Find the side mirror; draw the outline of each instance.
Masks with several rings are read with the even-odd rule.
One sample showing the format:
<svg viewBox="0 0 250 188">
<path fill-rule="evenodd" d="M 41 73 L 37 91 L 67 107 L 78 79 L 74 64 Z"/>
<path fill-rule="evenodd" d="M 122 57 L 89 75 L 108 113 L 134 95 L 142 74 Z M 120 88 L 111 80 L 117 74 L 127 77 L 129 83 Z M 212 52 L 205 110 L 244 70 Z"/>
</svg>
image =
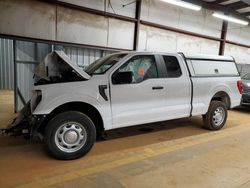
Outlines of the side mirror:
<svg viewBox="0 0 250 188">
<path fill-rule="evenodd" d="M 132 82 L 133 73 L 130 71 L 126 71 L 128 72 L 119 72 L 114 75 L 112 79 L 112 83 L 115 84 L 128 84 Z"/>
</svg>

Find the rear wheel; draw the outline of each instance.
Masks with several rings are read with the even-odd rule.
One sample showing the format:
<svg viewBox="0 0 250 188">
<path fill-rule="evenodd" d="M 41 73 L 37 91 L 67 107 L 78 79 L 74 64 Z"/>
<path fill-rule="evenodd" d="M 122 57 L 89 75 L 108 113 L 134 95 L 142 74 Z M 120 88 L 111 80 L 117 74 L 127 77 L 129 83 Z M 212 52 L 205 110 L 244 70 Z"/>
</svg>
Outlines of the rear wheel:
<svg viewBox="0 0 250 188">
<path fill-rule="evenodd" d="M 213 130 L 218 130 L 222 128 L 224 126 L 227 119 L 227 109 L 226 104 L 220 101 L 211 101 L 207 114 L 206 113 L 203 117 L 204 126 L 208 129 Z"/>
<path fill-rule="evenodd" d="M 59 159 L 67 160 L 79 158 L 85 154 L 90 150 L 94 143 L 96 138 L 96 130 L 94 125 L 90 118 L 84 114 L 80 112 L 74 111 L 67 111 L 69 112 L 64 112 L 55 116 L 48 124 L 45 131 L 45 144 L 46 148 L 50 154 Z"/>
</svg>

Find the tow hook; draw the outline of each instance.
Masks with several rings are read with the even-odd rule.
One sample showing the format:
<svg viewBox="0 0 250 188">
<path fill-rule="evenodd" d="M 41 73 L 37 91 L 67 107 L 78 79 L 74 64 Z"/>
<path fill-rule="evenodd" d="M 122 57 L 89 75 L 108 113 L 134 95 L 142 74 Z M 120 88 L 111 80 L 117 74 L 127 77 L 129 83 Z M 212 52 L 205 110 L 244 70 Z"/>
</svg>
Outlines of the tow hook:
<svg viewBox="0 0 250 188">
<path fill-rule="evenodd" d="M 0 129 L 0 135 L 7 135 L 7 129 Z"/>
<path fill-rule="evenodd" d="M 11 128 L 4 128 L 0 129 L 0 135 L 10 135 L 12 131 Z"/>
</svg>

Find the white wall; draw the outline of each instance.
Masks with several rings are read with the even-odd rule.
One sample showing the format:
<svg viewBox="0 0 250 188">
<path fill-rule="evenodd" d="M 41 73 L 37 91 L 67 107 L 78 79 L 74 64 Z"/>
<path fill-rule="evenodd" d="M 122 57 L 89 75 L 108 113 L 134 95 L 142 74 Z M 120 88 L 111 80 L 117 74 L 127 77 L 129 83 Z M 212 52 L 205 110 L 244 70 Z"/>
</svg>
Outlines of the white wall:
<svg viewBox="0 0 250 188">
<path fill-rule="evenodd" d="M 187 9 L 182 8 L 162 2 L 158 0 L 144 0 L 142 4 L 142 12 L 141 19 L 147 21 L 187 31 L 219 38 L 222 22 L 221 20 L 215 19 L 211 16 L 212 12 L 208 10 L 203 10 L 198 12 Z M 214 54 L 218 54 L 219 50 L 219 42 L 191 36 L 155 28 L 146 26 L 141 26 L 139 45 L 139 50 L 148 50 L 170 52 L 175 52 L 180 51 L 188 53 L 197 53 Z"/>
<path fill-rule="evenodd" d="M 0 33 L 5 34 L 15 35 L 52 40 L 55 40 L 55 7 L 48 4 L 42 3 L 38 1 L 22 0 L 13 0 L 9 1 L 5 0 L 0 0 Z"/>
<path fill-rule="evenodd" d="M 212 11 L 207 10 L 203 9 L 200 11 L 193 11 L 188 9 L 182 8 L 157 0 L 144 0 L 142 4 L 142 12 L 141 19 L 144 20 L 176 28 L 197 33 L 216 37 L 220 37 L 220 33 L 222 22 L 221 20 L 212 17 Z"/>
<path fill-rule="evenodd" d="M 106 11 L 108 12 L 131 17 L 135 17 L 135 7 L 136 7 L 135 3 L 130 4 L 124 7 L 122 6 L 133 1 L 129 0 L 112 0 L 110 1 L 113 8 L 113 9 L 110 7 L 107 0 L 106 3 Z M 77 5 L 86 7 L 103 11 L 105 11 L 105 1 L 103 0 L 61 0 L 61 1 Z"/>
<path fill-rule="evenodd" d="M 80 11 L 61 7 L 58 7 L 57 30 L 57 38 L 59 41 L 63 41 L 77 43 L 91 44 L 93 45 L 106 46 L 107 42 L 107 37 L 108 33 L 107 29 L 108 25 L 108 21 L 109 20 L 104 17 L 98 16 Z"/>
<path fill-rule="evenodd" d="M 31 0 L 13 0 L 9 1 L 5 0 L 0 0 L 0 33 L 2 34 L 15 35 L 43 39 L 74 43 L 85 44 L 126 49 L 133 49 L 133 37 L 135 24 L 133 23 L 91 14 L 81 11 L 58 6 L 57 11 L 55 5 Z M 127 16 L 133 16 L 132 12 L 134 12 L 132 5 L 121 10 L 122 3 L 127 1 L 120 1 L 113 4 L 113 7 L 117 12 Z M 96 8 L 100 9 L 101 5 L 104 6 L 101 0 L 97 1 L 89 1 L 89 5 L 91 5 L 91 8 Z M 84 5 L 88 2 L 88 1 L 75 1 Z M 95 2 L 97 6 L 93 6 Z M 129 9 L 129 11 L 125 10 Z"/>
<path fill-rule="evenodd" d="M 231 23 L 228 24 L 227 40 L 232 41 L 238 43 L 244 44 L 246 45 L 250 45 L 250 26 L 245 26 L 237 24 Z"/>
<path fill-rule="evenodd" d="M 164 30 L 146 26 L 141 26 L 140 31 L 139 46 L 139 50 L 143 51 L 147 50 L 152 51 L 170 52 L 174 52 L 195 53 L 214 54 L 218 54 L 219 44 L 219 42 L 192 36 L 181 34 L 174 32 Z"/>
<path fill-rule="evenodd" d="M 230 23 L 229 22 L 228 27 L 227 37 L 226 39 L 233 42 L 248 45 L 250 45 L 250 26 L 243 26 L 238 24 Z M 225 50 L 225 55 L 230 55 L 234 57 L 237 63 L 246 64 L 250 64 L 250 48 L 242 47 L 226 43 Z"/>
<path fill-rule="evenodd" d="M 230 44 L 226 44 L 225 49 L 225 55 L 229 55 L 234 57 L 236 62 L 236 63 L 245 64 L 250 64 L 250 48 L 247 48 L 234 45 Z"/>
<path fill-rule="evenodd" d="M 14 35 L 67 42 L 125 49 L 133 49 L 134 23 L 92 14 L 77 10 L 58 6 L 57 10 L 55 5 L 37 1 L 25 0 L 0 0 L 0 33 Z M 142 8 L 141 19 L 163 25 L 168 26 L 187 31 L 219 38 L 221 31 L 222 21 L 212 16 L 212 11 L 203 9 L 198 12 L 178 7 L 156 0 L 142 0 Z M 164 30 L 146 26 L 141 24 L 139 38 L 139 50 L 162 51 L 169 52 L 184 51 L 182 52 L 193 53 L 219 54 L 219 42 Z M 249 45 L 250 43 L 250 27 L 244 27 L 240 28 L 239 25 L 229 24 L 229 27 L 227 39 L 232 41 Z M 131 0 L 111 0 L 112 5 L 116 13 L 122 15 L 131 17 L 135 17 L 135 3 L 124 7 L 122 5 L 131 2 Z M 250 57 L 247 49 L 240 47 L 226 44 L 226 54 L 231 55 L 236 55 L 240 62 L 248 63 L 247 61 Z M 99 10 L 105 10 L 104 0 L 86 0 L 82 1 L 76 0 L 62 0 L 62 1 Z M 113 11 L 106 3 L 106 10 L 113 13 Z M 242 55 L 236 54 L 237 51 Z"/>
</svg>

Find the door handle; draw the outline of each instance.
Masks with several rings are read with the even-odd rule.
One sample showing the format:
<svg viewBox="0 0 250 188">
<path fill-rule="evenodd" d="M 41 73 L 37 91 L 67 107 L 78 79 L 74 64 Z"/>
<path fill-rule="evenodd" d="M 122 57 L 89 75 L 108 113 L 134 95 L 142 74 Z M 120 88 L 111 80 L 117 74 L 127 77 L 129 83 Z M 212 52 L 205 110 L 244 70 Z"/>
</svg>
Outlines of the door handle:
<svg viewBox="0 0 250 188">
<path fill-rule="evenodd" d="M 162 86 L 155 86 L 151 88 L 154 90 L 160 90 L 165 88 Z"/>
</svg>

